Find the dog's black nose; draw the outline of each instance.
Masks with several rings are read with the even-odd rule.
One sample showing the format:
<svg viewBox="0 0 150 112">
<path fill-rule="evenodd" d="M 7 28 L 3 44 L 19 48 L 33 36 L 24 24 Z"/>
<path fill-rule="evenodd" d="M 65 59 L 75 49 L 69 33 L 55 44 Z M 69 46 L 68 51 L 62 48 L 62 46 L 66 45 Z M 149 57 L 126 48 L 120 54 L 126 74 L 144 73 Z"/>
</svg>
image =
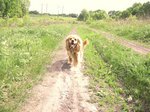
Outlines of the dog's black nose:
<svg viewBox="0 0 150 112">
<path fill-rule="evenodd" d="M 72 39 L 71 44 L 74 44 L 74 40 L 73 41 Z"/>
</svg>

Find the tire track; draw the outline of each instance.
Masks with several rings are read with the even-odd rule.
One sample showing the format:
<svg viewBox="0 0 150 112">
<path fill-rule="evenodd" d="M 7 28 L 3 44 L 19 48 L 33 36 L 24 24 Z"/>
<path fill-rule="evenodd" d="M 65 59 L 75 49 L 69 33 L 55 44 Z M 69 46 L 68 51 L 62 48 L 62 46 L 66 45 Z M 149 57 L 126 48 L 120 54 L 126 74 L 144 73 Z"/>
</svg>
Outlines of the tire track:
<svg viewBox="0 0 150 112">
<path fill-rule="evenodd" d="M 108 39 L 108 40 L 115 41 L 126 47 L 130 48 L 136 52 L 143 55 L 146 55 L 150 53 L 150 48 L 147 48 L 137 43 L 127 40 L 117 37 L 107 32 L 101 31 L 96 29 L 90 28 L 89 29 L 95 32 L 100 34 Z"/>
<path fill-rule="evenodd" d="M 38 84 L 30 91 L 31 95 L 25 102 L 22 107 L 21 106 L 20 112 L 97 112 L 97 109 L 95 105 L 88 102 L 90 100 L 90 96 L 88 90 L 88 84 L 89 80 L 88 77 L 84 76 L 81 71 L 72 71 L 70 65 L 67 64 L 67 58 L 64 41 L 60 47 L 60 48 L 56 53 L 53 59 L 52 64 L 47 66 L 47 72 L 42 81 Z M 70 34 L 76 34 L 76 30 L 74 28 Z"/>
</svg>

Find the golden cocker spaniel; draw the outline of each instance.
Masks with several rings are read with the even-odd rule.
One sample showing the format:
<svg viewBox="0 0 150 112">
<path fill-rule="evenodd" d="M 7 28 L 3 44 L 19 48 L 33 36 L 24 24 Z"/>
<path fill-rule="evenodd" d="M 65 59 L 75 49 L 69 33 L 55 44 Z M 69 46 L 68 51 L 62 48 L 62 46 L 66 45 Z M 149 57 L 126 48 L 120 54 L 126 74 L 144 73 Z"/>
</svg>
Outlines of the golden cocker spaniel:
<svg viewBox="0 0 150 112">
<path fill-rule="evenodd" d="M 73 64 L 74 67 L 80 66 L 80 65 L 83 60 L 83 55 L 84 47 L 89 43 L 88 40 L 82 41 L 82 39 L 77 35 L 69 35 L 66 39 L 66 48 L 68 56 L 68 62 L 69 64 Z"/>
</svg>

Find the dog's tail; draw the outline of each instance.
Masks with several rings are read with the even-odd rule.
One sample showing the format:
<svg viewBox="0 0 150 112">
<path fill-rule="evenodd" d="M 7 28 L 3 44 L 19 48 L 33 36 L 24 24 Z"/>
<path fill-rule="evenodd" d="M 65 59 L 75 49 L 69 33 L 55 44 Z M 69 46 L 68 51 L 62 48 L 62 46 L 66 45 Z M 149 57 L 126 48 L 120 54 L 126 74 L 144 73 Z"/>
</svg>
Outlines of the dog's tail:
<svg viewBox="0 0 150 112">
<path fill-rule="evenodd" d="M 86 39 L 83 43 L 83 47 L 87 46 L 89 43 L 90 42 Z"/>
</svg>

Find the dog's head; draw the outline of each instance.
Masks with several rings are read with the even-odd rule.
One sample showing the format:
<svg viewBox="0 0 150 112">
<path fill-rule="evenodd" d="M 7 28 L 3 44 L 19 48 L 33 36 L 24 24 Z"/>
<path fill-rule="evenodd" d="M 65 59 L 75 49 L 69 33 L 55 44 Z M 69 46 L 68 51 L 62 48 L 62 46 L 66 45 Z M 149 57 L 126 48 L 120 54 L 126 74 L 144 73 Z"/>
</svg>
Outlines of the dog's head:
<svg viewBox="0 0 150 112">
<path fill-rule="evenodd" d="M 66 46 L 67 50 L 73 49 L 79 51 L 80 47 L 79 49 L 80 46 L 81 41 L 80 43 L 81 40 L 79 39 L 80 38 L 75 35 L 71 35 L 67 37 L 66 42 Z"/>
</svg>

